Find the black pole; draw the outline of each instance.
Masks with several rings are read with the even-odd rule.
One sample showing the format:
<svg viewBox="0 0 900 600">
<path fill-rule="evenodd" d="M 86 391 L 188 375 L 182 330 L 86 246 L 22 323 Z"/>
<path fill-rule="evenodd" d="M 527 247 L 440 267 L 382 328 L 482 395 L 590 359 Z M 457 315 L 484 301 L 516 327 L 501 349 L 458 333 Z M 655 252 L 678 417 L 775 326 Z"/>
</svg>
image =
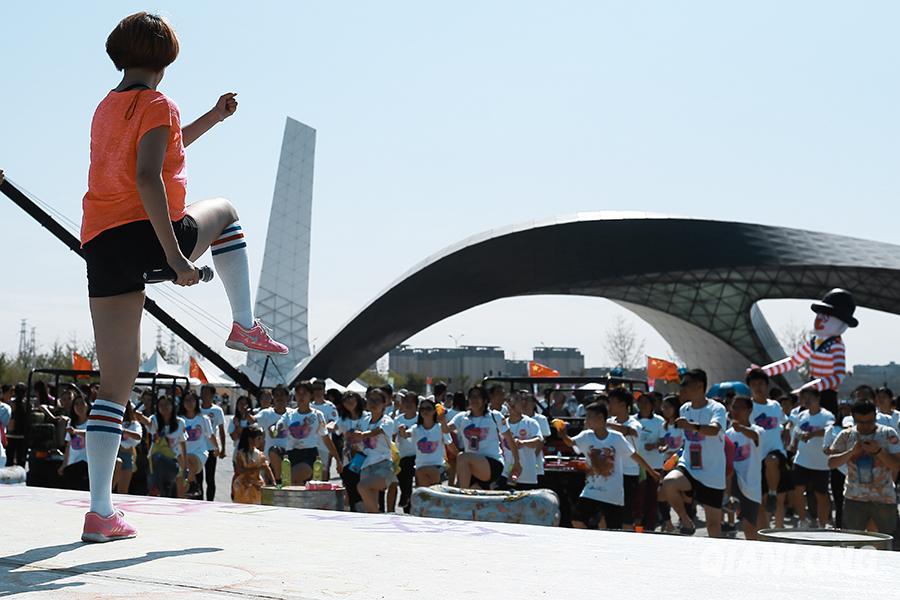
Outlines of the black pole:
<svg viewBox="0 0 900 600">
<path fill-rule="evenodd" d="M 263 387 L 265 377 L 268 365 L 271 359 L 270 355 L 266 355 L 266 358 L 260 379 L 259 385 L 259 389 Z"/>
<path fill-rule="evenodd" d="M 209 360 L 250 393 L 258 396 L 260 389 L 249 377 L 232 365 L 216 352 L 204 343 L 148 297 L 145 297 L 144 309 L 167 327 L 201 355 Z M 51 216 L 33 202 L 6 178 L 0 185 L 0 190 L 18 206 L 61 241 L 72 251 L 83 257 L 80 241 Z"/>
</svg>

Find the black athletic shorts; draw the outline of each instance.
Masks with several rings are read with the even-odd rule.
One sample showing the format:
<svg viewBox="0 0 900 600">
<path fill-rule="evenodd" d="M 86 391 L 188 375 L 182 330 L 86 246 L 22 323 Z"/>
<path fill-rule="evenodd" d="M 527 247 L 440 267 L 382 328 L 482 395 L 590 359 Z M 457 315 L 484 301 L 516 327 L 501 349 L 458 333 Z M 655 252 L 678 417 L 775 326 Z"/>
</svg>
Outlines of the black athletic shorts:
<svg viewBox="0 0 900 600">
<path fill-rule="evenodd" d="M 757 522 L 758 512 L 759 514 L 760 504 L 746 497 L 741 490 L 736 478 L 732 483 L 732 490 L 734 497 L 738 500 L 740 508 L 740 518 L 745 521 L 755 526 Z"/>
<path fill-rule="evenodd" d="M 793 471 L 793 482 L 796 487 L 807 488 L 810 484 L 814 491 L 820 493 L 825 494 L 829 494 L 830 470 L 815 470 L 806 468 L 795 464 Z"/>
<path fill-rule="evenodd" d="M 792 478 L 792 474 L 788 467 L 788 461 L 786 455 L 779 451 L 775 450 L 768 453 L 761 464 L 762 480 L 762 491 L 765 495 L 769 491 L 766 476 L 766 459 L 773 456 L 776 457 L 779 463 L 779 482 L 777 488 L 777 493 L 785 493 L 791 491 L 794 487 Z"/>
<path fill-rule="evenodd" d="M 504 470 L 503 464 L 497 460 L 489 457 L 483 457 L 487 460 L 490 467 L 490 481 L 483 481 L 472 475 L 472 482 L 480 484 L 483 489 L 490 489 L 492 485 L 500 480 Z"/>
<path fill-rule="evenodd" d="M 624 507 L 584 497 L 579 497 L 576 503 L 574 515 L 574 520 L 584 523 L 587 528 L 592 529 L 596 529 L 603 518 L 606 520 L 606 528 L 612 530 L 621 530 L 623 525 L 622 520 L 622 508 Z"/>
<path fill-rule="evenodd" d="M 690 482 L 692 486 L 691 496 L 694 502 L 717 509 L 721 509 L 725 490 L 712 488 L 704 485 L 691 475 L 684 466 L 678 465 L 677 470 L 685 476 Z"/>
<path fill-rule="evenodd" d="M 89 298 L 106 297 L 144 290 L 143 275 L 145 271 L 168 267 L 165 253 L 149 220 L 141 220 L 105 230 L 85 244 L 82 250 L 86 262 Z M 180 220 L 172 223 L 175 235 L 182 253 L 188 258 L 195 248 L 198 236 L 198 225 L 193 217 L 187 215 Z"/>
<path fill-rule="evenodd" d="M 315 448 L 297 449 L 292 449 L 287 452 L 287 455 L 292 466 L 299 464 L 306 464 L 312 468 L 319 455 L 318 453 L 318 449 L 314 447 Z"/>
</svg>

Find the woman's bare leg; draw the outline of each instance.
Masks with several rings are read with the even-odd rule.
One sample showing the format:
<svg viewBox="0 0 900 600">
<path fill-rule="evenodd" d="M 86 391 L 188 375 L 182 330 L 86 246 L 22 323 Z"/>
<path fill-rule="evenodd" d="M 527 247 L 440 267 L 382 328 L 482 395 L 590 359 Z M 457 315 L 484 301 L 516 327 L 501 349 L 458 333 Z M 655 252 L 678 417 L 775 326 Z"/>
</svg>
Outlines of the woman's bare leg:
<svg viewBox="0 0 900 600">
<path fill-rule="evenodd" d="M 89 299 L 97 356 L 101 378 L 98 398 L 91 410 L 87 423 L 86 440 L 91 499 L 90 512 L 106 518 L 115 514 L 112 502 L 112 482 L 120 443 L 124 405 L 128 401 L 140 364 L 140 327 L 145 293 L 139 291 L 114 296 Z"/>
<path fill-rule="evenodd" d="M 97 397 L 124 406 L 129 399 L 140 364 L 140 327 L 144 301 L 144 292 L 140 291 L 102 298 L 90 298 L 89 303 L 92 317 L 98 364 L 101 372 L 100 389 Z"/>
<path fill-rule="evenodd" d="M 200 258 L 227 227 L 238 220 L 237 211 L 229 200 L 222 198 L 214 198 L 196 202 L 186 208 L 186 212 L 194 218 L 198 226 L 198 236 L 196 245 L 189 259 L 193 262 Z"/>
</svg>

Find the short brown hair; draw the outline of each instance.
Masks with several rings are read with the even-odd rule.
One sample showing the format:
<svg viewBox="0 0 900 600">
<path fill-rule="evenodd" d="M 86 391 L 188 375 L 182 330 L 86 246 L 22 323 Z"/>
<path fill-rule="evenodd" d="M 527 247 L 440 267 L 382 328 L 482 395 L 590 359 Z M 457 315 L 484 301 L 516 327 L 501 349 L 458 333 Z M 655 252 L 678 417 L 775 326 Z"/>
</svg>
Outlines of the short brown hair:
<svg viewBox="0 0 900 600">
<path fill-rule="evenodd" d="M 139 12 L 124 18 L 109 35 L 106 44 L 106 50 L 117 70 L 132 68 L 146 68 L 158 72 L 174 62 L 179 52 L 179 44 L 175 31 L 163 17 L 145 12 Z"/>
</svg>

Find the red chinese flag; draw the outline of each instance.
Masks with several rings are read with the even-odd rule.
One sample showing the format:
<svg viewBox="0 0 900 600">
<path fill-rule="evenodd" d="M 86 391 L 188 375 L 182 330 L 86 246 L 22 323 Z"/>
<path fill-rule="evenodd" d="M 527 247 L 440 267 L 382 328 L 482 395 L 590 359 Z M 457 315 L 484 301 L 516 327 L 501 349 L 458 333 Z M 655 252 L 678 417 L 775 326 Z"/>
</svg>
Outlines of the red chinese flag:
<svg viewBox="0 0 900 600">
<path fill-rule="evenodd" d="M 76 352 L 73 352 L 72 365 L 72 370 L 89 371 L 93 370 L 93 366 L 91 361 L 85 357 L 82 356 Z M 88 378 L 91 376 L 85 375 L 79 375 L 78 378 Z"/>
<path fill-rule="evenodd" d="M 662 359 L 648 357 L 647 378 L 651 380 L 680 381 L 680 376 L 678 372 L 678 368 L 676 364 Z"/>
<path fill-rule="evenodd" d="M 191 356 L 190 359 L 190 370 L 189 377 L 200 380 L 202 384 L 207 384 L 208 380 L 205 375 L 195 358 Z"/>
<path fill-rule="evenodd" d="M 559 371 L 553 369 L 547 366 L 530 360 L 529 365 L 529 377 L 557 377 L 560 375 Z"/>
</svg>

